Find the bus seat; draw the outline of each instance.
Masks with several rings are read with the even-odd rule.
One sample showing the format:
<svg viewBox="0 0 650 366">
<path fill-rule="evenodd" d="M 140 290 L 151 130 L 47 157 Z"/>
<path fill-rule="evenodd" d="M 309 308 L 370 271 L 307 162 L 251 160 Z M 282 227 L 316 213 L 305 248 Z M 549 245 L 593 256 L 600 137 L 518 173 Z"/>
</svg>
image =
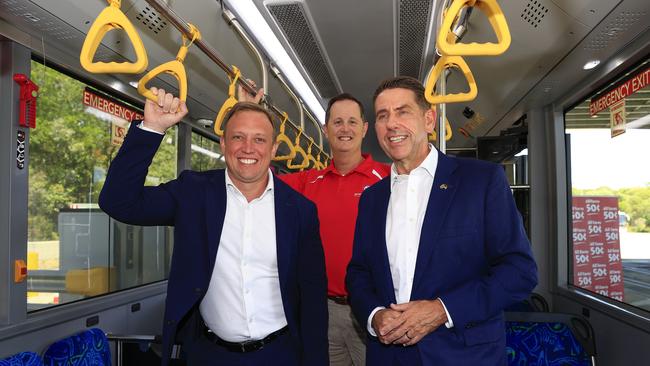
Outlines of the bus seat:
<svg viewBox="0 0 650 366">
<path fill-rule="evenodd" d="M 111 366 L 111 357 L 110 348 L 106 336 L 103 331 L 97 328 L 91 328 L 55 342 L 48 347 L 43 356 L 44 365 L 49 366 L 55 366 L 64 365 L 69 366 L 86 365 Z"/>
<path fill-rule="evenodd" d="M 516 303 L 505 309 L 506 312 L 550 312 L 550 307 L 548 303 L 542 295 L 532 292 L 528 298 L 520 302 Z"/>
<path fill-rule="evenodd" d="M 21 352 L 0 360 L 0 366 L 42 366 L 43 362 L 40 356 L 33 352 Z"/>
<path fill-rule="evenodd" d="M 579 315 L 542 312 L 506 312 L 506 352 L 508 365 L 560 365 L 583 366 L 595 365 L 596 351 L 594 333 L 593 329 L 587 320 Z"/>
</svg>

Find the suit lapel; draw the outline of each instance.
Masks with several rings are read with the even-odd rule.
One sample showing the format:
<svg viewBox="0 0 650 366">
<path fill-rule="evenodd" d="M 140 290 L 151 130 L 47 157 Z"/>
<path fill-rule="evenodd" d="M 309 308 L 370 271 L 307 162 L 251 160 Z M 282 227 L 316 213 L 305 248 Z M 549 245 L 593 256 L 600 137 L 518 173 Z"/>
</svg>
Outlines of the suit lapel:
<svg viewBox="0 0 650 366">
<path fill-rule="evenodd" d="M 288 193 L 286 186 L 274 175 L 274 198 L 275 220 L 278 272 L 281 290 L 284 294 L 286 287 L 290 265 L 290 260 L 293 246 L 295 242 L 295 231 L 289 230 L 296 227 L 297 223 L 293 204 L 293 200 Z"/>
<path fill-rule="evenodd" d="M 372 242 L 377 243 L 378 249 L 377 253 L 380 257 L 381 264 L 378 268 L 383 272 L 380 276 L 383 280 L 380 282 L 384 284 L 384 290 L 389 296 L 390 302 L 396 303 L 395 292 L 391 273 L 386 241 L 386 221 L 391 192 L 391 181 L 390 176 L 377 183 L 378 190 L 377 195 L 376 205 L 372 211 L 374 214 L 373 221 L 377 226 L 377 230 L 372 231 L 376 237 Z M 368 228 L 370 231 L 373 228 Z"/>
<path fill-rule="evenodd" d="M 226 212 L 227 196 L 225 182 L 225 170 L 216 170 L 214 176 L 211 180 L 212 185 L 206 190 L 206 215 L 205 215 L 207 231 L 207 239 L 208 251 L 210 263 L 209 267 L 210 271 L 214 268 L 219 243 L 223 227 Z"/>
<path fill-rule="evenodd" d="M 411 295 L 412 299 L 417 292 L 419 284 L 430 260 L 437 238 L 458 186 L 458 177 L 452 174 L 458 164 L 454 160 L 439 152 L 438 153 L 438 162 L 433 183 L 430 194 L 425 215 L 422 226 L 414 276 L 414 280 Z"/>
</svg>

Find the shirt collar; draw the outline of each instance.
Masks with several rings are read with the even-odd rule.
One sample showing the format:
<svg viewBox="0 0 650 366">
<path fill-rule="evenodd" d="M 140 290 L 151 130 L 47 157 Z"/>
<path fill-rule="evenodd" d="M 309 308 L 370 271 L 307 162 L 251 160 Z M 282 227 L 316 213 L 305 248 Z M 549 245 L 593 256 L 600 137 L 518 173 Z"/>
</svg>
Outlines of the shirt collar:
<svg viewBox="0 0 650 366">
<path fill-rule="evenodd" d="M 432 144 L 428 144 L 430 150 L 426 158 L 423 160 L 421 164 L 410 172 L 411 174 L 415 173 L 418 174 L 421 172 L 426 173 L 433 179 L 435 176 L 435 172 L 437 167 L 438 157 L 438 152 Z M 394 162 L 391 166 L 391 179 L 392 185 L 400 175 L 397 171 Z"/>
<path fill-rule="evenodd" d="M 272 192 L 274 188 L 274 184 L 273 175 L 270 169 L 268 169 L 268 182 L 265 189 L 260 196 L 255 199 L 258 199 L 263 198 L 268 192 Z M 226 187 L 228 187 L 232 189 L 237 193 L 243 196 L 243 194 L 234 184 L 229 175 L 230 175 L 228 168 L 226 168 L 225 181 Z"/>
<path fill-rule="evenodd" d="M 362 153 L 363 160 L 351 171 L 346 175 L 348 175 L 354 172 L 357 172 L 367 176 L 374 176 L 372 172 L 374 165 L 374 161 L 370 155 L 365 153 Z M 334 160 L 332 159 L 327 167 L 322 171 L 323 175 L 332 172 L 340 175 L 340 174 L 334 165 Z"/>
</svg>

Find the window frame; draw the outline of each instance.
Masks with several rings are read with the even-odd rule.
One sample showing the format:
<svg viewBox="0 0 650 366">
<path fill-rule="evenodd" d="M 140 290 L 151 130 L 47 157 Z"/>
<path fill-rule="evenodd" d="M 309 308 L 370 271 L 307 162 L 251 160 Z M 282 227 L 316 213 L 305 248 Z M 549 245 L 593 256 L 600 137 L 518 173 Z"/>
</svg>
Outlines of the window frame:
<svg viewBox="0 0 650 366">
<path fill-rule="evenodd" d="M 562 98 L 550 106 L 553 121 L 554 161 L 553 182 L 556 196 L 555 207 L 549 207 L 549 215 L 556 214 L 555 224 L 556 243 L 549 245 L 549 254 L 552 261 L 549 267 L 551 282 L 550 290 L 563 298 L 574 301 L 583 306 L 583 314 L 588 316 L 590 309 L 606 314 L 617 320 L 645 331 L 650 331 L 650 310 L 645 310 L 575 286 L 568 282 L 572 275 L 572 231 L 572 219 L 571 210 L 572 204 L 570 146 L 565 130 L 565 114 L 592 96 L 607 92 L 610 84 L 616 84 L 621 77 L 650 58 L 650 44 L 639 45 L 634 41 L 592 73 Z"/>
</svg>

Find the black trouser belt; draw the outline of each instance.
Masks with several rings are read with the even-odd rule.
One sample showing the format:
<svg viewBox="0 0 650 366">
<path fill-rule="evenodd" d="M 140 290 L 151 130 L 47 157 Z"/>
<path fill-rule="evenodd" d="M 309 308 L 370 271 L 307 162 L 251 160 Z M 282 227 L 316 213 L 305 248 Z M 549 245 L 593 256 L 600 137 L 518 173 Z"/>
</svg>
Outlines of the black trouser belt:
<svg viewBox="0 0 650 366">
<path fill-rule="evenodd" d="M 331 300 L 340 305 L 349 305 L 348 299 L 347 296 L 336 296 L 328 295 L 327 298 Z"/>
<path fill-rule="evenodd" d="M 232 352 L 245 353 L 260 350 L 267 344 L 271 342 L 288 331 L 288 326 L 286 326 L 268 335 L 263 339 L 239 343 L 226 341 L 220 338 L 206 327 L 204 327 L 204 333 L 207 339 L 212 342 L 223 347 Z"/>
</svg>

